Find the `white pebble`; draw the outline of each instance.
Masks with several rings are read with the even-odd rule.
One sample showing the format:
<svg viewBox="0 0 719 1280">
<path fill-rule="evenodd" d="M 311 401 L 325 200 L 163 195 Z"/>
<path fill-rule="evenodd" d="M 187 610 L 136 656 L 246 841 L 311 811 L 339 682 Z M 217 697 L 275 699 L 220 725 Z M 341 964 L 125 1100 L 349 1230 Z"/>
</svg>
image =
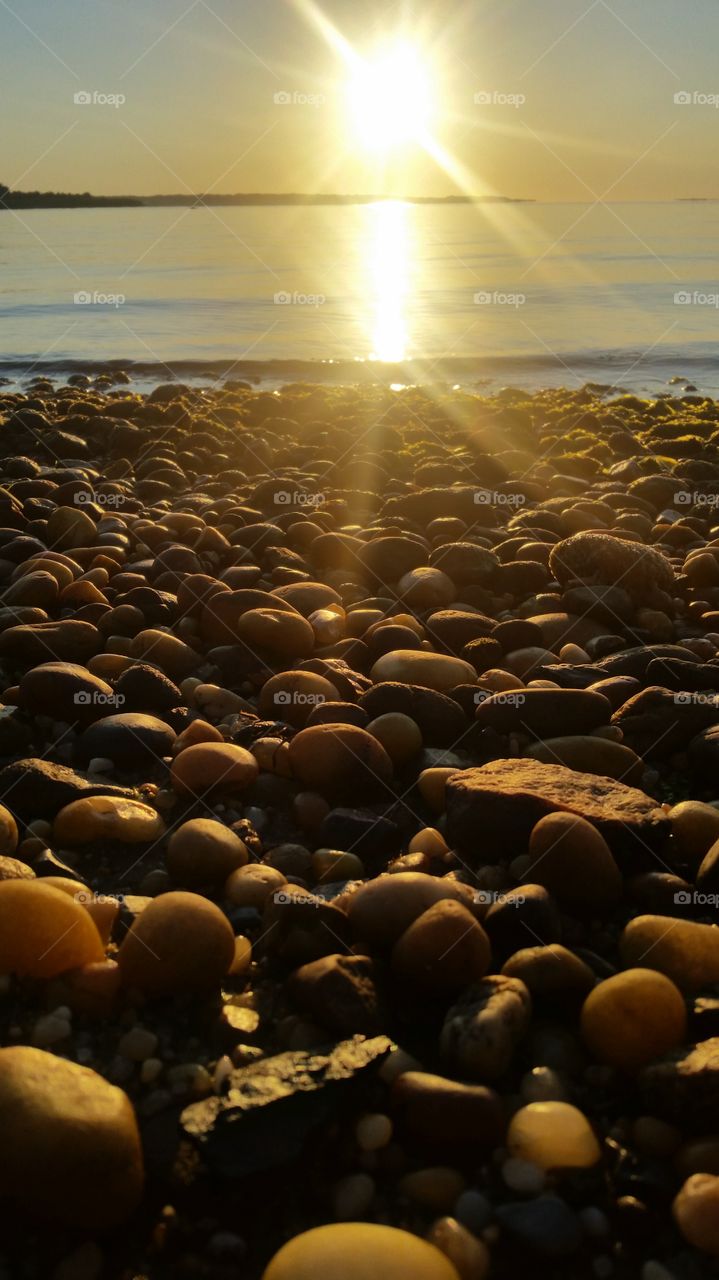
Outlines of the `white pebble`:
<svg viewBox="0 0 719 1280">
<path fill-rule="evenodd" d="M 393 1130 L 392 1122 L 389 1117 L 383 1114 L 369 1114 L 362 1117 L 357 1123 L 355 1131 L 357 1142 L 361 1150 L 365 1152 L 374 1152 L 387 1146 L 391 1139 Z"/>
<path fill-rule="evenodd" d="M 502 1165 L 502 1177 L 507 1186 L 518 1192 L 533 1195 L 539 1194 L 544 1187 L 546 1179 L 544 1171 L 532 1162 L 516 1157 L 509 1157 Z"/>
<path fill-rule="evenodd" d="M 33 1044 L 40 1048 L 57 1044 L 71 1035 L 71 1026 L 68 1020 L 56 1017 L 53 1013 L 39 1017 L 33 1028 Z"/>
<path fill-rule="evenodd" d="M 522 1080 L 520 1088 L 522 1097 L 525 1102 L 566 1101 L 567 1092 L 560 1074 L 551 1067 L 539 1066 L 526 1073 Z"/>
<path fill-rule="evenodd" d="M 118 1052 L 132 1061 L 141 1062 L 155 1055 L 159 1041 L 156 1034 L 139 1025 L 132 1028 L 121 1037 L 118 1046 Z"/>
<path fill-rule="evenodd" d="M 91 774 L 98 773 L 106 773 L 114 770 L 114 764 L 111 759 L 104 757 L 93 757 L 88 764 L 87 772 Z"/>
<path fill-rule="evenodd" d="M 213 1081 L 214 1091 L 218 1094 L 222 1092 L 234 1069 L 231 1058 L 227 1055 L 224 1055 L 217 1061 L 213 1075 Z"/>
</svg>

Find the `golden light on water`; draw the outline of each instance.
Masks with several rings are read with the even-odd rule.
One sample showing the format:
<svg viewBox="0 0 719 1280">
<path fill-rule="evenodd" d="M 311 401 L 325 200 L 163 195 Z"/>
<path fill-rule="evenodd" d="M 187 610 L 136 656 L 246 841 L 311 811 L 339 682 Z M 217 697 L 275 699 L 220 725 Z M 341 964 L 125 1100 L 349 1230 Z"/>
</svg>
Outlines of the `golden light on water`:
<svg viewBox="0 0 719 1280">
<path fill-rule="evenodd" d="M 367 58 L 358 57 L 353 60 L 347 90 L 350 111 L 355 131 L 362 144 L 370 150 L 385 151 L 395 147 L 421 141 L 430 125 L 432 113 L 432 89 L 428 70 L 419 51 L 408 42 L 402 42 L 380 50 Z"/>
<path fill-rule="evenodd" d="M 408 223 L 408 206 L 402 202 L 388 201 L 366 206 L 366 213 L 371 222 L 368 231 L 368 264 L 372 287 L 373 306 L 371 339 L 372 347 L 370 358 L 390 362 L 401 361 L 407 357 L 408 338 L 406 318 L 406 304 L 410 283 L 410 261 L 411 251 Z"/>
</svg>

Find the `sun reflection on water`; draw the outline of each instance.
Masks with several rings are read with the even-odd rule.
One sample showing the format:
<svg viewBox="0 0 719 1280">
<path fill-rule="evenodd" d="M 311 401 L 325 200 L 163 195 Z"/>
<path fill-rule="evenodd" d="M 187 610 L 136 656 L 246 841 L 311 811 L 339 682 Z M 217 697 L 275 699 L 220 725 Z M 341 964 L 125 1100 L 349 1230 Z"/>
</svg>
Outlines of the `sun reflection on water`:
<svg viewBox="0 0 719 1280">
<path fill-rule="evenodd" d="M 367 215 L 370 221 L 368 231 L 368 268 L 372 291 L 371 338 L 372 347 L 369 358 L 389 362 L 396 362 L 407 358 L 408 338 L 406 314 L 406 302 L 410 284 L 410 233 L 408 225 L 408 205 L 398 201 L 385 201 L 367 206 Z"/>
</svg>

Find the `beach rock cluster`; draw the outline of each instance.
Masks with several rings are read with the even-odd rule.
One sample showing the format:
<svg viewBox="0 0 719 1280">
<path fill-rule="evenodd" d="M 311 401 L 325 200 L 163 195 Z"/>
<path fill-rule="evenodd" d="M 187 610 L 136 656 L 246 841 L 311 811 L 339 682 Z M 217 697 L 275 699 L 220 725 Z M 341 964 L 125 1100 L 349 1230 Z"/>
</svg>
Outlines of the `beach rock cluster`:
<svg viewBox="0 0 719 1280">
<path fill-rule="evenodd" d="M 208 388 L 169 383 L 146 394 L 110 377 L 58 386 L 44 379 L 0 395 L 0 1104 L 4 1143 L 0 1269 L 62 1280 L 186 1276 L 190 1280 L 363 1280 L 381 1270 L 391 1280 L 507 1280 L 527 1270 L 556 1280 L 709 1280 L 719 1257 L 719 521 L 719 405 L 698 395 L 645 400 L 607 388 L 497 393 L 294 384 L 274 392 L 231 380 Z"/>
</svg>

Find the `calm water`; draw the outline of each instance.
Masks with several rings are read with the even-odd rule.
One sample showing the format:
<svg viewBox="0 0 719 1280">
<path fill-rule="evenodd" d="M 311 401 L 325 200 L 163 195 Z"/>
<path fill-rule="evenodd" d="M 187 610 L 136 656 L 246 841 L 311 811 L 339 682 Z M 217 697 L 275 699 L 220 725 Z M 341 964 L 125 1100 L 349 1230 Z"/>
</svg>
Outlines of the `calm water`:
<svg viewBox="0 0 719 1280">
<path fill-rule="evenodd" d="M 576 385 L 588 379 L 659 391 L 672 375 L 684 375 L 701 389 L 719 391 L 719 228 L 715 204 L 684 204 L 415 206 L 391 203 L 333 208 L 140 209 L 0 212 L 0 373 L 59 371 L 117 359 L 149 378 L 167 378 L 168 366 L 180 374 L 228 372 L 234 375 L 353 377 L 363 374 L 406 380 L 430 376 L 473 382 Z"/>
</svg>

